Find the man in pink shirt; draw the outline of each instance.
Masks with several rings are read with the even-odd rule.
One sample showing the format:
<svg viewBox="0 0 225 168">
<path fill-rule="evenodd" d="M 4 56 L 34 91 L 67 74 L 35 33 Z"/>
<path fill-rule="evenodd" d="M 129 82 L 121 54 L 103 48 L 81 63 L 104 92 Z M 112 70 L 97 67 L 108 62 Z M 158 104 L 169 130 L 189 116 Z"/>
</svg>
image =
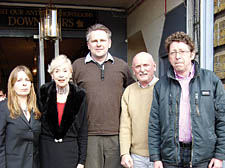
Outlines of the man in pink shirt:
<svg viewBox="0 0 225 168">
<path fill-rule="evenodd" d="M 161 78 L 155 86 L 154 89 L 153 99 L 151 109 L 148 134 L 149 138 L 149 146 L 150 160 L 154 162 L 154 168 L 181 168 L 185 167 L 206 168 L 222 168 L 222 162 L 225 158 L 225 94 L 222 82 L 220 80 L 213 72 L 200 68 L 199 65 L 195 60 L 195 51 L 194 44 L 190 37 L 183 32 L 176 32 L 166 39 L 165 45 L 168 52 L 168 58 L 171 66 L 168 70 L 166 75 Z"/>
</svg>

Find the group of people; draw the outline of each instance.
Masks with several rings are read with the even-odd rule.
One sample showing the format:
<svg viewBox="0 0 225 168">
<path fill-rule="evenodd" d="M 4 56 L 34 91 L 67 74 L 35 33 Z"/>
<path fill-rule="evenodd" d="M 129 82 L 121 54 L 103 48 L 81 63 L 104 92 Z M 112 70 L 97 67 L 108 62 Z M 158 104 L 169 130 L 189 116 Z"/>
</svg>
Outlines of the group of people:
<svg viewBox="0 0 225 168">
<path fill-rule="evenodd" d="M 156 65 L 151 55 L 145 52 L 141 52 L 134 56 L 132 64 L 132 71 L 137 80 L 135 82 L 127 64 L 122 60 L 109 54 L 109 49 L 112 43 L 111 38 L 111 31 L 105 26 L 101 24 L 96 24 L 89 27 L 86 35 L 87 45 L 90 52 L 86 57 L 77 59 L 72 65 L 66 55 L 59 55 L 52 60 L 47 69 L 53 80 L 41 86 L 36 96 L 34 89 L 32 74 L 26 66 L 18 66 L 11 72 L 8 82 L 8 97 L 0 103 L 0 168 L 115 168 L 123 167 L 128 168 L 180 168 L 185 167 L 208 168 L 217 168 L 222 167 L 222 160 L 225 160 L 225 91 L 222 83 L 213 72 L 199 68 L 198 64 L 195 60 L 195 51 L 194 44 L 189 36 L 182 32 L 177 32 L 168 37 L 165 44 L 171 66 L 166 75 L 159 79 L 153 74 L 156 70 Z"/>
</svg>

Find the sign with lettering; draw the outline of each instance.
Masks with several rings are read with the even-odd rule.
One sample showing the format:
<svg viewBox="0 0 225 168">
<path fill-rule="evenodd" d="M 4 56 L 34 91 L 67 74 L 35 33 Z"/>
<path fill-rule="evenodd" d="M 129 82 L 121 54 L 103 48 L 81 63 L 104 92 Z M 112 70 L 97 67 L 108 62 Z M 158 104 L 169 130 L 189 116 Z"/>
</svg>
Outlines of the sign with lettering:
<svg viewBox="0 0 225 168">
<path fill-rule="evenodd" d="M 36 8 L 28 7 L 24 8 L 18 7 L 10 7 L 0 6 L 0 29 L 5 28 L 15 28 L 32 29 L 36 29 L 38 28 L 38 24 L 40 21 L 40 15 L 44 8 Z M 96 18 L 97 14 L 96 11 L 92 10 L 86 10 L 70 9 L 66 9 L 62 8 L 64 9 L 58 9 L 58 13 L 61 17 L 61 26 L 62 30 L 74 30 L 79 29 L 77 30 L 85 29 L 96 22 L 97 16 Z"/>
</svg>

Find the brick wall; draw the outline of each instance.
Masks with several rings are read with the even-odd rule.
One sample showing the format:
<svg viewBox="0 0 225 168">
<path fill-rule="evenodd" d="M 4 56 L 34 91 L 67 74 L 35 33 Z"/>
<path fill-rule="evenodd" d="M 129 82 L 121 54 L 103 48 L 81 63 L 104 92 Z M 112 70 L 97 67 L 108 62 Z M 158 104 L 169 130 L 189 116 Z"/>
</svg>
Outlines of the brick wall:
<svg viewBox="0 0 225 168">
<path fill-rule="evenodd" d="M 224 85 L 224 89 L 225 87 L 225 0 L 214 0 L 214 40 L 214 71 L 216 74 L 222 81 Z"/>
<path fill-rule="evenodd" d="M 224 51 L 216 53 L 214 57 L 214 71 L 219 78 L 221 79 L 225 79 L 225 49 Z"/>
</svg>

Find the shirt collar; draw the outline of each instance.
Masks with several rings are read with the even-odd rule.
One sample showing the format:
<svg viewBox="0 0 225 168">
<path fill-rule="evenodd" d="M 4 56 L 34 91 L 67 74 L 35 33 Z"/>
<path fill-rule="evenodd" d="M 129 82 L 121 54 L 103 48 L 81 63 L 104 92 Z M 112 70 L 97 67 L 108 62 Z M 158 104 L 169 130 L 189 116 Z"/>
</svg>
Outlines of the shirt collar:
<svg viewBox="0 0 225 168">
<path fill-rule="evenodd" d="M 89 52 L 86 57 L 85 60 L 85 64 L 86 64 L 92 61 L 92 62 L 96 63 L 96 62 L 91 56 L 90 52 Z M 114 64 L 114 60 L 111 54 L 108 52 L 106 60 L 103 62 L 112 61 L 112 64 Z"/>
<path fill-rule="evenodd" d="M 138 86 L 141 88 L 146 88 L 153 85 L 157 80 L 157 79 L 154 75 L 153 78 L 151 81 L 152 82 L 148 82 L 150 83 L 144 87 L 144 85 L 143 87 L 139 81 L 138 82 Z"/>
<path fill-rule="evenodd" d="M 185 77 L 181 75 L 180 75 L 175 71 L 174 71 L 176 79 L 181 80 L 188 78 L 191 79 L 189 78 L 193 78 L 195 71 L 195 66 L 192 62 L 192 66 L 189 73 L 187 77 Z"/>
</svg>

